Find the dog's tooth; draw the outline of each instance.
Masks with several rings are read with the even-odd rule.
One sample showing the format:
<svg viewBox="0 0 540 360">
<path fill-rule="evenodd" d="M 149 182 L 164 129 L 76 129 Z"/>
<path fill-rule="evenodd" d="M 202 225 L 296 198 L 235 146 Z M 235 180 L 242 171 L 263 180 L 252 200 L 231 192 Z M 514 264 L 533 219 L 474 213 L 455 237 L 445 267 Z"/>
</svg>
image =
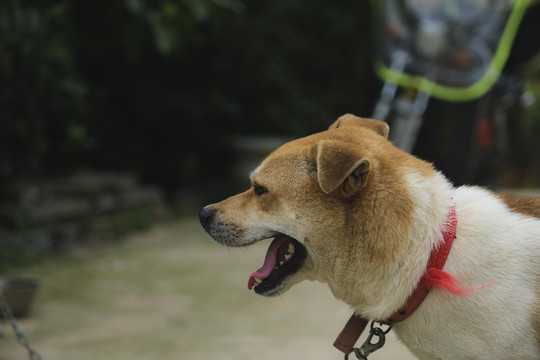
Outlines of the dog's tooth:
<svg viewBox="0 0 540 360">
<path fill-rule="evenodd" d="M 288 252 L 291 254 L 293 254 L 295 250 L 294 245 L 291 243 L 290 243 L 288 248 Z"/>
<path fill-rule="evenodd" d="M 292 255 L 288 254 L 287 254 L 284 256 L 286 262 L 287 261 L 292 257 Z"/>
<path fill-rule="evenodd" d="M 260 279 L 255 277 L 254 279 L 257 284 L 259 284 L 263 281 Z"/>
<path fill-rule="evenodd" d="M 284 264 L 284 261 L 280 261 L 279 266 L 280 264 L 280 266 Z"/>
</svg>

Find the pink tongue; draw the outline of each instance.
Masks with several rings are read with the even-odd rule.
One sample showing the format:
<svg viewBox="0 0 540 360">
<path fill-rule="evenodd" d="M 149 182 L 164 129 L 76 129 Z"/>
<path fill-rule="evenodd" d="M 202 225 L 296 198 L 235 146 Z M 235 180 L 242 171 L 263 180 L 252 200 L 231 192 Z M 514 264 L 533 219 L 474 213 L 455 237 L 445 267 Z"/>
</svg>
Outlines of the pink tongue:
<svg viewBox="0 0 540 360">
<path fill-rule="evenodd" d="M 251 275 L 248 282 L 248 289 L 251 290 L 255 284 L 255 278 L 264 279 L 269 276 L 276 266 L 277 262 L 277 258 L 278 250 L 284 243 L 289 241 L 289 238 L 281 236 L 283 237 L 276 237 L 272 242 L 267 251 L 264 262 L 263 266 Z"/>
</svg>

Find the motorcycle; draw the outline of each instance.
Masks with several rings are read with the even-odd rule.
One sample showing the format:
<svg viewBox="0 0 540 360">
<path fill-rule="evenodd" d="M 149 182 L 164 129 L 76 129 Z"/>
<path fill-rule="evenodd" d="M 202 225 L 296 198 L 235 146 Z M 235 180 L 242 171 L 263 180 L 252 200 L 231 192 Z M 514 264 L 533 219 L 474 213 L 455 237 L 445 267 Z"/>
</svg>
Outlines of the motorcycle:
<svg viewBox="0 0 540 360">
<path fill-rule="evenodd" d="M 372 3 L 376 21 L 375 28 L 384 30 L 376 32 L 377 51 L 373 62 L 376 73 L 384 83 L 372 116 L 377 119 L 387 121 L 391 127 L 390 139 L 396 146 L 432 162 L 457 185 L 468 183 L 496 186 L 510 149 L 509 126 L 517 126 L 512 123 L 519 120 L 523 94 L 523 81 L 519 76 L 502 72 L 510 53 L 518 28 L 528 6 L 528 0 L 516 0 L 511 3 L 506 0 L 379 0 Z"/>
</svg>

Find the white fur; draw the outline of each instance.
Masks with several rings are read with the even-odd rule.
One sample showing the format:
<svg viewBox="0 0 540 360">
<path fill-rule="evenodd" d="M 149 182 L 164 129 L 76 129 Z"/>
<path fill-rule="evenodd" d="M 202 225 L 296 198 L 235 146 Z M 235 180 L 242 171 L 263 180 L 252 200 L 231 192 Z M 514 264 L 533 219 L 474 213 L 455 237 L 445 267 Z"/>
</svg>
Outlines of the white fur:
<svg viewBox="0 0 540 360">
<path fill-rule="evenodd" d="M 458 222 L 456 236 L 444 269 L 464 283 L 475 285 L 491 283 L 488 287 L 473 297 L 462 297 L 434 288 L 413 315 L 395 326 L 395 331 L 403 342 L 421 359 L 540 359 L 540 352 L 534 331 L 531 327 L 531 305 L 538 300 L 537 288 L 540 275 L 540 220 L 510 211 L 503 201 L 488 191 L 477 187 L 460 187 L 453 191 L 448 182 L 444 181 L 442 175 L 438 174 L 432 179 L 421 180 L 417 177 L 410 177 L 411 193 L 416 202 L 415 225 L 410 234 L 411 249 L 423 250 L 413 244 L 420 240 L 432 245 L 440 241 L 440 233 L 451 202 L 455 202 Z M 425 264 L 426 254 L 409 254 L 410 258 L 417 259 L 418 264 Z M 424 270 L 413 264 L 415 277 Z M 398 277 L 411 275 L 400 273 Z M 401 278 L 402 283 L 408 282 Z"/>
</svg>

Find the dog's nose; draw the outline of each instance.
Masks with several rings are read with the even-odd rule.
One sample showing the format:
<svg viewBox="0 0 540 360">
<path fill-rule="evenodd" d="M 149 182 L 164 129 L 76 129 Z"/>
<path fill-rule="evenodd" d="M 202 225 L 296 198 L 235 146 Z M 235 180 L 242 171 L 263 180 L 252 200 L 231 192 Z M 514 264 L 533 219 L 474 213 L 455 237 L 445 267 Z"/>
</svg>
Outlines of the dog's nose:
<svg viewBox="0 0 540 360">
<path fill-rule="evenodd" d="M 201 223 L 202 226 L 206 229 L 208 228 L 209 224 L 210 224 L 214 214 L 214 209 L 213 211 L 210 205 L 208 205 L 201 209 L 200 213 L 199 214 L 199 219 Z"/>
</svg>

